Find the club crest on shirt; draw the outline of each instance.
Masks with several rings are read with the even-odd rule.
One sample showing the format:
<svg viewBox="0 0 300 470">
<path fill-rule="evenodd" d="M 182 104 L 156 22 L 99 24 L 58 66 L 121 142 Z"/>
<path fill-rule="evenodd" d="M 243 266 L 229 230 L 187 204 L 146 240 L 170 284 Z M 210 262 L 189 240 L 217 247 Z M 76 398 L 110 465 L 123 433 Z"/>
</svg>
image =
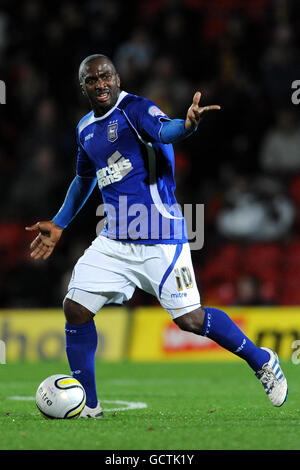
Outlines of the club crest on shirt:
<svg viewBox="0 0 300 470">
<path fill-rule="evenodd" d="M 117 129 L 118 131 L 118 125 L 117 121 L 113 121 L 108 125 L 107 130 L 107 137 L 110 142 L 113 142 L 117 140 L 118 136 Z"/>
<path fill-rule="evenodd" d="M 165 116 L 165 112 L 164 114 L 157 106 L 153 105 L 149 107 L 148 112 L 151 116 Z"/>
</svg>

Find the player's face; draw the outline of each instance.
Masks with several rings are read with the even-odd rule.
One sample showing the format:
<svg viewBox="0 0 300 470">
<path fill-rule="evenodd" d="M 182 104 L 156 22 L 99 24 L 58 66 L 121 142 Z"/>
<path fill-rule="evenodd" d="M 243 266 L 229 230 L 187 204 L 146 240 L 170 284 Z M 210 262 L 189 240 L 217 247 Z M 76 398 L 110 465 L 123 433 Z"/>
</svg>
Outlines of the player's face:
<svg viewBox="0 0 300 470">
<path fill-rule="evenodd" d="M 97 59 L 86 64 L 83 72 L 81 86 L 84 93 L 88 98 L 96 116 L 101 116 L 111 109 L 117 101 L 120 91 L 120 79 L 114 68 L 113 64 L 105 59 Z"/>
</svg>

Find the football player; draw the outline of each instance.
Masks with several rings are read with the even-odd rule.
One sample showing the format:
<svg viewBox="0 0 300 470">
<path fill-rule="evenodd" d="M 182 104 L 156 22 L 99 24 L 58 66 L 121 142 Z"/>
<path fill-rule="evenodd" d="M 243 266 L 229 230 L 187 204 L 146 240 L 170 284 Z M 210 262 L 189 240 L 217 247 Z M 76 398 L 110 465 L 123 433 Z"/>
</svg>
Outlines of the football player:
<svg viewBox="0 0 300 470">
<path fill-rule="evenodd" d="M 122 90 L 120 78 L 111 59 L 97 53 L 84 59 L 79 68 L 79 81 L 82 92 L 89 101 L 91 111 L 79 121 L 76 131 L 78 150 L 76 174 L 68 190 L 64 203 L 53 219 L 36 223 L 26 230 L 40 231 L 31 244 L 31 257 L 47 259 L 53 251 L 62 234 L 87 200 L 97 183 L 105 206 L 106 224 L 100 233 L 76 263 L 63 304 L 66 321 L 66 351 L 72 375 L 81 382 L 86 391 L 87 401 L 81 416 L 99 418 L 104 415 L 97 394 L 95 376 L 95 354 L 98 340 L 93 316 L 105 305 L 111 303 L 122 303 L 131 298 L 136 287 L 154 295 L 180 329 L 209 338 L 246 361 L 261 382 L 273 406 L 280 406 L 285 402 L 288 390 L 286 379 L 279 364 L 277 354 L 270 349 L 257 347 L 221 309 L 202 306 L 193 268 L 184 218 L 175 198 L 174 163 L 173 144 L 195 133 L 204 114 L 221 109 L 219 105 L 200 106 L 201 92 L 196 92 L 184 119 L 170 119 L 157 105 L 146 98 L 134 95 Z"/>
</svg>

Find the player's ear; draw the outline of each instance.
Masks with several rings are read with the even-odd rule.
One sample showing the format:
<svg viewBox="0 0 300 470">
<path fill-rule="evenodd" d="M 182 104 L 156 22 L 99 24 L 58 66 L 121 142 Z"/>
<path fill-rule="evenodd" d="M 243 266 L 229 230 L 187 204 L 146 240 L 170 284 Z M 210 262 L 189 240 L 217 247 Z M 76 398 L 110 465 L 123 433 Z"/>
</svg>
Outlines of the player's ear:
<svg viewBox="0 0 300 470">
<path fill-rule="evenodd" d="M 116 77 L 118 88 L 120 88 L 121 82 L 119 74 L 116 74 Z"/>
</svg>

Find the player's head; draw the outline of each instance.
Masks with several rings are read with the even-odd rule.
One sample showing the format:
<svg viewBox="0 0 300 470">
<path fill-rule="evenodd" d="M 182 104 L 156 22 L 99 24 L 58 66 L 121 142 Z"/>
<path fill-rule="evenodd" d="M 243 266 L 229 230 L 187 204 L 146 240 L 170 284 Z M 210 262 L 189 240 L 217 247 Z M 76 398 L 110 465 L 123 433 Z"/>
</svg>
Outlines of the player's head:
<svg viewBox="0 0 300 470">
<path fill-rule="evenodd" d="M 120 92 L 120 79 L 112 62 L 107 56 L 100 54 L 96 54 L 86 57 L 81 63 L 79 69 L 79 81 L 83 93 L 89 100 L 91 106 L 96 116 L 100 116 L 106 113 L 109 109 L 113 107 L 117 100 Z"/>
</svg>

